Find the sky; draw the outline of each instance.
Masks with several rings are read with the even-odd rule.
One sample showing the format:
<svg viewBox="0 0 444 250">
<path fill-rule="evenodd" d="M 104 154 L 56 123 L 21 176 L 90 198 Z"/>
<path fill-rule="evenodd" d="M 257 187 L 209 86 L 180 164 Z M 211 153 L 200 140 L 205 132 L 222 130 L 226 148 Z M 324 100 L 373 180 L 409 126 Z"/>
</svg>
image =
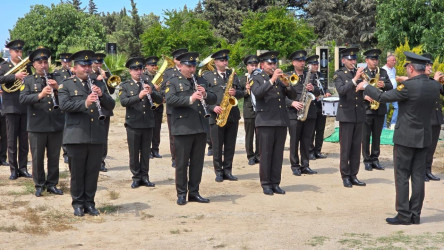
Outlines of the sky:
<svg viewBox="0 0 444 250">
<path fill-rule="evenodd" d="M 32 5 L 40 4 L 49 6 L 53 3 L 58 4 L 60 0 L 4 0 L 0 3 L 2 20 L 0 23 L 0 48 L 3 48 L 5 41 L 9 39 L 9 29 L 12 29 L 19 18 L 22 17 L 29 12 Z M 135 0 L 139 15 L 148 14 L 152 12 L 156 15 L 162 16 L 164 10 L 179 9 L 183 9 L 184 4 L 189 8 L 194 8 L 198 2 L 198 0 Z M 130 0 L 93 0 L 96 5 L 98 13 L 105 12 L 120 11 L 124 6 L 127 10 L 131 10 Z M 81 0 L 82 8 L 88 6 L 89 0 Z"/>
</svg>

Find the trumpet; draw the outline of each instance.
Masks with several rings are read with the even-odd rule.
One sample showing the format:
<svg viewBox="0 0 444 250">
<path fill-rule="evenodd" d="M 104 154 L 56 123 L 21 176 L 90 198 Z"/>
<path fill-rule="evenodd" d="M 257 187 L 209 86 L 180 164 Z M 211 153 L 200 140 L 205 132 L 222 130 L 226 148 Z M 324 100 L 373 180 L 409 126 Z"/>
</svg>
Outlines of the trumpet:
<svg viewBox="0 0 444 250">
<path fill-rule="evenodd" d="M 366 81 L 372 86 L 376 88 L 377 88 L 377 85 L 380 79 L 380 71 L 378 66 L 377 68 L 377 72 L 374 78 L 370 78 L 367 74 L 363 72 L 361 76 L 361 78 L 365 81 Z M 379 109 L 380 103 L 377 101 L 374 100 L 370 102 L 370 109 L 375 110 Z M 357 70 L 356 66 L 353 65 L 356 70 Z"/>
<path fill-rule="evenodd" d="M 298 83 L 299 79 L 298 75 L 296 74 L 289 75 L 284 73 L 279 78 L 284 84 L 294 86 Z"/>
<path fill-rule="evenodd" d="M 210 117 L 210 114 L 209 114 L 207 106 L 205 101 L 203 97 L 201 100 L 200 98 L 200 101 L 204 110 L 205 115 L 203 116 L 206 118 Z M 192 79 L 194 83 L 195 90 L 198 91 L 197 89 L 198 85 L 194 75 L 193 73 L 192 78 Z"/>
<path fill-rule="evenodd" d="M 99 116 L 99 120 L 104 120 L 106 117 L 103 113 L 100 103 L 100 101 L 98 97 L 97 100 L 95 102 L 98 110 Z M 92 86 L 94 85 L 88 73 L 88 76 L 87 83 L 90 90 L 92 91 Z"/>
<path fill-rule="evenodd" d="M 150 107 L 151 110 L 155 110 L 157 107 L 154 103 L 150 94 L 149 93 L 146 95 L 149 101 L 151 106 Z M 143 78 L 141 74 L 140 79 L 140 83 L 142 84 L 142 88 L 144 84 L 145 84 Z"/>
<path fill-rule="evenodd" d="M 120 85 L 121 81 L 121 78 L 119 76 L 115 75 L 114 76 L 108 67 L 105 61 L 103 61 L 103 64 L 108 72 L 110 73 L 110 77 L 108 79 L 106 83 L 106 85 L 112 88 L 116 88 Z"/>
<path fill-rule="evenodd" d="M 57 99 L 54 92 L 54 90 L 51 86 L 51 96 L 53 103 L 53 109 L 58 109 L 59 107 Z M 43 70 L 44 75 L 47 87 L 48 85 L 49 87 L 49 80 L 48 76 L 46 72 L 46 70 Z"/>
</svg>

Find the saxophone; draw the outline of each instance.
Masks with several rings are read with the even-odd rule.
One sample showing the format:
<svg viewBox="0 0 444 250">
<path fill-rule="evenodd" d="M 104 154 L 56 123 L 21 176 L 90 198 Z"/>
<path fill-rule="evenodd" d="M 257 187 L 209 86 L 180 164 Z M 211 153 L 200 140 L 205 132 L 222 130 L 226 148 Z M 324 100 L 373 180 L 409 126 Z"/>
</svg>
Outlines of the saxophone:
<svg viewBox="0 0 444 250">
<path fill-rule="evenodd" d="M 315 99 L 315 96 L 307 90 L 306 86 L 308 85 L 311 77 L 311 64 L 308 68 L 308 72 L 307 72 L 303 86 L 303 88 L 301 98 L 299 101 L 303 103 L 303 108 L 297 111 L 297 119 L 303 122 L 307 119 L 308 113 L 310 106 L 311 102 Z"/>
<path fill-rule="evenodd" d="M 238 105 L 238 103 L 237 99 L 229 94 L 229 91 L 232 87 L 234 79 L 235 72 L 232 68 L 232 73 L 229 77 L 225 90 L 224 95 L 220 104 L 220 106 L 222 109 L 222 113 L 217 115 L 216 120 L 216 124 L 220 127 L 221 127 L 225 126 L 232 107 Z"/>
</svg>

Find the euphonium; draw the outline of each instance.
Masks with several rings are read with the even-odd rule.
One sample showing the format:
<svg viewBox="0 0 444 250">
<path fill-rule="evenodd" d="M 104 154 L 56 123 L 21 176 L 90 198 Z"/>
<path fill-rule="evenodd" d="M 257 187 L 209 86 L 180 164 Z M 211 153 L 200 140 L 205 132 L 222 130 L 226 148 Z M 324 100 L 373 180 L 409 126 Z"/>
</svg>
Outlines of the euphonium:
<svg viewBox="0 0 444 250">
<path fill-rule="evenodd" d="M 164 80 L 163 78 L 164 72 L 167 69 L 175 66 L 175 64 L 173 60 L 166 56 L 163 56 L 164 61 L 158 71 L 157 71 L 155 76 L 154 76 L 152 81 L 151 81 L 154 86 L 160 86 L 161 84 Z M 154 103 L 155 108 L 156 108 L 162 104 Z"/>
<path fill-rule="evenodd" d="M 216 124 L 220 127 L 222 127 L 226 125 L 228 117 L 233 106 L 237 106 L 238 102 L 237 99 L 229 94 L 229 90 L 232 88 L 234 79 L 235 72 L 234 69 L 233 69 L 231 74 L 228 79 L 225 89 L 224 95 L 221 102 L 219 106 L 222 108 L 222 113 L 218 114 L 216 118 Z"/>
<path fill-rule="evenodd" d="M 202 61 L 199 65 L 200 68 L 198 72 L 198 76 L 201 77 L 202 77 L 203 73 L 207 71 L 213 71 L 215 66 L 214 65 L 214 60 L 210 55 Z"/>
<path fill-rule="evenodd" d="M 26 67 L 29 62 L 30 62 L 29 57 L 27 57 L 19 63 L 14 67 L 7 72 L 4 76 L 5 76 L 18 73 L 19 72 L 26 71 Z M 2 83 L 1 87 L 5 92 L 10 93 L 20 90 L 23 85 L 23 81 L 18 79 L 9 87 L 8 86 L 7 88 L 5 83 Z"/>
</svg>

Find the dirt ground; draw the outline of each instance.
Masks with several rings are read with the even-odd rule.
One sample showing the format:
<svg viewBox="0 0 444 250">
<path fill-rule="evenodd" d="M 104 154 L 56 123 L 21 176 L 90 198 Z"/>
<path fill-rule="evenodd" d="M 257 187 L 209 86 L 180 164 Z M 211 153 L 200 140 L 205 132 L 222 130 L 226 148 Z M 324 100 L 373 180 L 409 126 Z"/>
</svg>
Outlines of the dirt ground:
<svg viewBox="0 0 444 250">
<path fill-rule="evenodd" d="M 150 161 L 150 178 L 157 186 L 153 188 L 141 187 L 137 189 L 130 189 L 131 175 L 128 165 L 128 152 L 124 124 L 124 109 L 119 105 L 112 120 L 109 138 L 109 151 L 107 160 L 108 172 L 100 174 L 95 205 L 103 212 L 97 217 L 86 216 L 81 218 L 73 217 L 69 190 L 69 174 L 67 165 L 60 161 L 61 177 L 60 186 L 66 193 L 61 197 L 44 192 L 43 197 L 35 198 L 32 180 L 20 178 L 14 182 L 9 180 L 9 167 L 0 166 L 0 249 L 32 249 L 66 248 L 89 249 L 97 248 L 110 249 L 209 249 L 217 248 L 234 249 L 303 249 L 310 248 L 323 249 L 426 248 L 437 249 L 444 248 L 444 180 L 426 183 L 426 194 L 420 225 L 396 226 L 387 225 L 384 218 L 396 215 L 394 206 L 395 194 L 392 155 L 393 146 L 382 146 L 381 163 L 386 167 L 385 171 L 365 171 L 362 163 L 358 178 L 367 183 L 366 187 L 343 188 L 339 171 L 339 144 L 324 142 L 323 151 L 329 158 L 312 161 L 309 166 L 320 173 L 313 175 L 294 176 L 290 170 L 288 148 L 289 136 L 286 143 L 281 186 L 287 193 L 283 195 L 265 196 L 259 184 L 258 165 L 248 166 L 245 152 L 243 123 L 240 124 L 232 173 L 240 179 L 236 182 L 215 183 L 211 157 L 205 156 L 205 163 L 200 191 L 201 195 L 211 200 L 210 204 L 189 203 L 184 206 L 177 206 L 174 182 L 174 170 L 171 166 L 167 125 L 163 122 L 160 152 L 164 158 Z M 432 171 L 444 179 L 444 142 L 440 140 Z M 333 131 L 333 118 L 329 118 L 326 135 Z"/>
</svg>

